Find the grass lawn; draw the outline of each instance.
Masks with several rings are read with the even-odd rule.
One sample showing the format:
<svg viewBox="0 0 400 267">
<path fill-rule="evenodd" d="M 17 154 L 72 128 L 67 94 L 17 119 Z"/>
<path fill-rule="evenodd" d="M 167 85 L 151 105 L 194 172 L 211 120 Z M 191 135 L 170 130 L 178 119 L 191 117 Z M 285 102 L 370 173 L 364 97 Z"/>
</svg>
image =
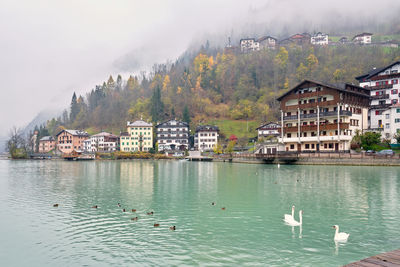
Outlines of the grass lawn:
<svg viewBox="0 0 400 267">
<path fill-rule="evenodd" d="M 260 125 L 258 121 L 250 120 L 248 122 L 248 132 L 247 129 L 247 121 L 245 120 L 240 120 L 220 119 L 212 119 L 207 122 L 207 124 L 219 126 L 220 132 L 224 134 L 226 138 L 230 138 L 228 137 L 233 134 L 240 138 L 244 137 L 249 138 L 257 136 L 257 133 L 256 128 Z"/>
</svg>

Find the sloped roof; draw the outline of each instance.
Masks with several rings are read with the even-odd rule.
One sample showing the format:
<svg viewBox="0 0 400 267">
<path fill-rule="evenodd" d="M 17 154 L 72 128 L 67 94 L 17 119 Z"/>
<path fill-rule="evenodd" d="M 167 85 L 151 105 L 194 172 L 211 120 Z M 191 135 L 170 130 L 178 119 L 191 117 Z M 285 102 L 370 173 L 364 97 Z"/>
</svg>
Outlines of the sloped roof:
<svg viewBox="0 0 400 267">
<path fill-rule="evenodd" d="M 117 136 L 107 132 L 101 132 L 99 133 L 91 136 L 93 137 L 102 136 L 106 136 L 117 137 Z"/>
<path fill-rule="evenodd" d="M 152 123 L 148 123 L 142 120 L 136 120 L 138 121 L 130 122 L 128 120 L 127 125 L 127 126 L 134 127 L 152 127 Z"/>
<path fill-rule="evenodd" d="M 217 131 L 218 133 L 219 129 L 217 126 L 207 125 L 200 125 L 196 127 L 196 132 L 201 131 Z"/>
<path fill-rule="evenodd" d="M 375 76 L 385 70 L 392 67 L 397 64 L 400 64 L 400 61 L 396 61 L 389 65 L 384 67 L 378 68 L 373 69 L 371 70 L 366 74 L 365 74 L 355 77 L 356 80 L 360 81 L 364 79 L 369 79 Z"/>
<path fill-rule="evenodd" d="M 364 33 L 358 34 L 354 36 L 352 40 L 353 40 L 358 37 L 367 36 L 367 35 L 371 36 L 374 34 L 365 32 Z"/>
<path fill-rule="evenodd" d="M 81 130 L 77 130 L 63 129 L 65 130 L 61 130 L 56 136 L 60 135 L 61 133 L 65 131 L 66 132 L 74 136 L 89 136 L 89 134 L 85 131 Z"/>
<path fill-rule="evenodd" d="M 255 129 L 257 130 L 264 127 L 269 125 L 273 125 L 277 127 L 278 128 L 282 127 L 281 126 L 281 125 L 275 122 L 267 122 L 269 123 L 265 123 L 260 126 L 257 128 Z"/>
<path fill-rule="evenodd" d="M 189 126 L 187 122 L 182 121 L 174 119 L 172 119 L 159 123 L 160 124 L 156 125 L 157 129 L 158 127 L 169 126 L 167 123 L 172 121 L 176 121 L 177 125 L 180 126 L 184 126 L 188 127 Z"/>
<path fill-rule="evenodd" d="M 269 38 L 272 39 L 277 40 L 277 39 L 271 36 L 265 36 L 261 37 L 256 41 L 260 42 L 265 40 Z"/>
<path fill-rule="evenodd" d="M 349 86 L 359 88 L 363 90 L 367 90 L 365 88 L 355 85 L 347 83 L 329 84 L 329 83 L 313 81 L 314 80 L 304 80 L 285 93 L 276 99 L 279 101 L 281 101 L 285 96 L 289 94 L 294 90 L 298 88 L 304 84 L 305 83 L 314 83 L 318 85 L 323 86 L 340 91 L 345 92 L 351 93 L 362 96 L 366 96 L 369 97 L 369 95 L 365 93 L 363 93 L 352 91 L 347 90 L 346 87 Z"/>
<path fill-rule="evenodd" d="M 45 136 L 41 138 L 40 141 L 55 141 L 54 137 L 52 136 Z"/>
</svg>

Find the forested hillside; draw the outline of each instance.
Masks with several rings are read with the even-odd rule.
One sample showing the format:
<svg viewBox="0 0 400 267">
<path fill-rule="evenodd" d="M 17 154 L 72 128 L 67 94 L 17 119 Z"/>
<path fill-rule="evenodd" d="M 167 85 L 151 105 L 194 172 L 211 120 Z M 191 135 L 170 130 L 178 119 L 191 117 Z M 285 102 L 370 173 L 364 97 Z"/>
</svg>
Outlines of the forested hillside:
<svg viewBox="0 0 400 267">
<path fill-rule="evenodd" d="M 126 82 L 119 76 L 114 79 L 111 75 L 107 81 L 91 90 L 86 96 L 73 96 L 70 108 L 64 112 L 63 116 L 49 121 L 47 125 L 50 132 L 54 134 L 59 126 L 77 129 L 85 129 L 92 133 L 102 130 L 112 131 L 117 134 L 125 129 L 126 122 L 142 117 L 147 120 L 158 122 L 171 117 L 190 119 L 192 128 L 201 123 L 231 122 L 235 120 L 250 121 L 249 136 L 254 135 L 254 129 L 260 122 L 277 119 L 279 110 L 275 98 L 305 78 L 328 82 L 346 82 L 357 83 L 353 78 L 375 67 L 380 67 L 400 59 L 400 49 L 370 46 L 332 46 L 324 47 L 300 46 L 281 47 L 275 50 L 266 50 L 245 54 L 236 52 L 210 48 L 206 45 L 196 52 L 188 52 L 172 64 L 154 65 L 151 75 L 131 76 Z M 222 132 L 226 135 L 231 133 Z"/>
</svg>

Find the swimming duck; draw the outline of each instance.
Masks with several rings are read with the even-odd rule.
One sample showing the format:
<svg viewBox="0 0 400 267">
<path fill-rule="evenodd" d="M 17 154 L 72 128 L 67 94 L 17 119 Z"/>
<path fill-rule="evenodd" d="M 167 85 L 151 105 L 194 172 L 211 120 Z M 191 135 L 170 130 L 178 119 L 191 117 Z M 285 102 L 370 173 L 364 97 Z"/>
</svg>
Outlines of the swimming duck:
<svg viewBox="0 0 400 267">
<path fill-rule="evenodd" d="M 223 207 L 222 206 L 221 210 L 225 210 L 227 208 Z"/>
<path fill-rule="evenodd" d="M 132 212 L 136 212 L 136 209 L 132 209 Z"/>
<path fill-rule="evenodd" d="M 92 208 L 96 208 L 97 210 L 98 206 L 96 205 L 94 206 L 92 206 Z"/>
<path fill-rule="evenodd" d="M 121 204 L 120 203 L 116 204 L 119 206 L 117 207 L 121 207 Z"/>
<path fill-rule="evenodd" d="M 138 217 L 133 217 L 135 218 L 131 218 L 131 220 L 136 221 L 138 220 Z"/>
<path fill-rule="evenodd" d="M 172 231 L 176 230 L 176 226 L 172 226 L 171 225 L 170 230 L 174 230 Z"/>
<path fill-rule="evenodd" d="M 125 208 L 121 211 L 126 212 L 126 209 Z"/>
<path fill-rule="evenodd" d="M 60 205 L 58 204 L 54 204 L 53 207 L 58 207 Z"/>
<path fill-rule="evenodd" d="M 215 202 L 212 202 L 211 205 L 215 205 Z"/>
<path fill-rule="evenodd" d="M 153 215 L 153 211 L 149 212 L 147 212 L 147 215 Z"/>
<path fill-rule="evenodd" d="M 159 227 L 161 225 L 158 223 L 154 223 L 154 227 Z"/>
</svg>

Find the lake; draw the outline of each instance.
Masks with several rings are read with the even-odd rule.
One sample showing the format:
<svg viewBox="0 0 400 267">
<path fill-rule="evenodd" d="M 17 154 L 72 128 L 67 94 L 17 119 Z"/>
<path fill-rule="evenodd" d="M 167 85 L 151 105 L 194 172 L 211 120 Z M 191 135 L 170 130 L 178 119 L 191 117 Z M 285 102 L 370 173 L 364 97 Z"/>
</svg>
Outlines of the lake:
<svg viewBox="0 0 400 267">
<path fill-rule="evenodd" d="M 400 248 L 400 167 L 312 166 L 240 164 L 203 162 L 137 160 L 133 161 L 92 161 L 88 162 L 46 161 L 22 161 L 0 160 L 0 266 L 175 266 L 179 265 L 226 266 L 338 266 L 386 251 Z M 303 209 L 303 224 L 301 228 L 285 225 L 283 219 L 284 213 L 290 213 L 292 204 L 296 206 L 295 217 Z M 335 223 L 340 226 L 340 230 L 351 234 L 347 242 L 336 244 L 333 240 Z M 175 224 L 176 231 L 169 230 Z M 130 220 L 137 215 L 138 221 Z M 155 214 L 147 215 L 151 210 Z"/>
</svg>

